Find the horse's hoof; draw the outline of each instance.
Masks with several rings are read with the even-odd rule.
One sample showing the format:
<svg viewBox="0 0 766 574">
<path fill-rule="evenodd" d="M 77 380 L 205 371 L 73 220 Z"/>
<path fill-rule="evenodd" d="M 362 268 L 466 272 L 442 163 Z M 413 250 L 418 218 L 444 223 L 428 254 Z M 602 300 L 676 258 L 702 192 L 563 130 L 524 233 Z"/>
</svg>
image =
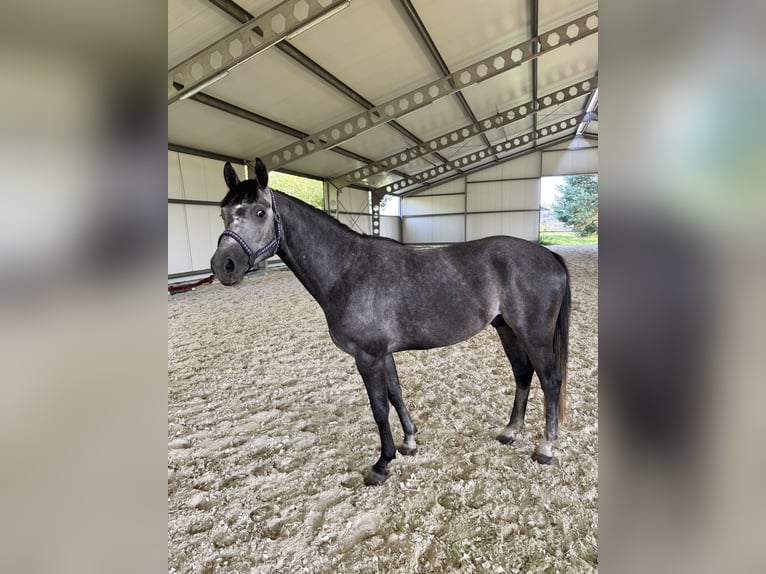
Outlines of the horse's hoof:
<svg viewBox="0 0 766 574">
<path fill-rule="evenodd" d="M 416 445 L 413 449 L 413 447 L 408 447 L 407 445 L 403 444 L 397 448 L 397 449 L 399 453 L 406 456 L 410 456 L 414 455 L 418 452 L 418 448 Z"/>
<path fill-rule="evenodd" d="M 364 483 L 368 486 L 376 486 L 381 485 L 385 482 L 388 477 L 388 473 L 382 474 L 377 471 L 373 469 L 365 475 Z"/>
<path fill-rule="evenodd" d="M 553 456 L 550 456 L 537 453 L 532 454 L 532 459 L 540 464 L 542 464 L 546 465 L 551 464 L 552 460 L 553 460 Z"/>
<path fill-rule="evenodd" d="M 496 440 L 505 445 L 507 445 L 512 444 L 515 440 L 516 439 L 512 436 L 504 435 L 505 434 L 501 434 L 497 435 Z"/>
</svg>

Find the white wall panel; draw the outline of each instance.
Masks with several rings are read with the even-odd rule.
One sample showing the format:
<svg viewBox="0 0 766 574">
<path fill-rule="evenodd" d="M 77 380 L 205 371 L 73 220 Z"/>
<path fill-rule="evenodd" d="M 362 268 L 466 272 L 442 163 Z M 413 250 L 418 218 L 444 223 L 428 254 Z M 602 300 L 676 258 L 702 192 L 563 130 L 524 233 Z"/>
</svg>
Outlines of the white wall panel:
<svg viewBox="0 0 766 574">
<path fill-rule="evenodd" d="M 208 269 L 211 256 L 216 248 L 216 240 L 218 236 L 223 229 L 212 229 L 212 219 L 211 215 L 218 212 L 217 208 L 212 206 L 186 205 L 186 211 L 187 223 L 189 231 L 189 245 L 191 253 L 191 258 L 192 270 Z"/>
<path fill-rule="evenodd" d="M 356 232 L 371 235 L 371 215 L 348 214 L 341 211 L 338 214 L 338 220 Z"/>
<path fill-rule="evenodd" d="M 463 193 L 465 190 L 465 178 L 458 178 L 442 184 L 438 184 L 427 188 L 421 192 L 414 194 L 410 197 L 421 197 L 433 195 L 457 193 Z"/>
<path fill-rule="evenodd" d="M 168 198 L 173 198 L 180 199 L 184 198 L 182 176 L 181 171 L 181 167 L 179 159 L 179 153 L 170 151 L 168 151 Z"/>
<path fill-rule="evenodd" d="M 339 201 L 338 210 L 341 211 L 360 213 L 361 212 L 366 213 L 370 213 L 369 196 L 369 192 L 364 190 L 346 187 L 337 195 Z M 336 208 L 331 207 L 332 211 Z"/>
<path fill-rule="evenodd" d="M 204 159 L 203 168 L 204 166 L 205 192 L 204 200 L 220 202 L 224 197 L 228 190 L 225 182 L 223 173 L 225 162 L 222 162 L 208 159 Z M 244 179 L 244 166 L 239 166 L 240 169 L 235 168 L 241 181 Z M 254 178 L 254 173 L 249 174 Z"/>
<path fill-rule="evenodd" d="M 543 154 L 543 176 L 560 175 L 570 175 L 598 173 L 598 148 L 582 148 L 566 151 L 548 151 Z"/>
<path fill-rule="evenodd" d="M 402 216 L 455 213 L 464 213 L 464 195 L 458 195 L 414 196 L 403 198 L 402 203 Z"/>
<path fill-rule="evenodd" d="M 532 177 L 540 177 L 540 152 L 536 152 L 496 165 L 469 175 L 467 177 L 468 182 L 473 182 L 485 180 L 501 180 Z"/>
<path fill-rule="evenodd" d="M 207 200 L 205 171 L 204 164 L 204 158 L 185 154 L 179 154 L 179 158 L 181 167 L 183 198 L 195 200 Z"/>
<path fill-rule="evenodd" d="M 191 261 L 187 237 L 187 232 L 185 206 L 178 204 L 168 204 L 168 274 L 185 272 L 191 270 Z"/>
<path fill-rule="evenodd" d="M 455 215 L 453 216 L 427 217 L 407 218 L 403 219 L 402 223 L 404 243 L 452 243 L 464 241 L 464 215 Z"/>
<path fill-rule="evenodd" d="M 467 241 L 495 235 L 506 235 L 523 238 L 532 241 L 537 241 L 539 234 L 539 212 L 518 212 L 514 213 L 496 213 L 474 214 L 469 215 L 467 221 Z"/>
<path fill-rule="evenodd" d="M 220 202 L 227 190 L 223 176 L 223 169 L 226 162 L 168 151 L 168 197 L 172 198 Z M 240 179 L 244 179 L 244 166 L 237 164 L 232 164 Z"/>
<path fill-rule="evenodd" d="M 468 192 L 467 201 L 467 212 L 486 211 L 500 211 L 530 209 L 539 209 L 539 198 L 540 178 L 532 179 L 497 181 L 491 182 L 469 183 L 467 187 Z"/>
<path fill-rule="evenodd" d="M 380 216 L 380 232 L 381 236 L 401 241 L 400 218 L 393 216 Z"/>
</svg>

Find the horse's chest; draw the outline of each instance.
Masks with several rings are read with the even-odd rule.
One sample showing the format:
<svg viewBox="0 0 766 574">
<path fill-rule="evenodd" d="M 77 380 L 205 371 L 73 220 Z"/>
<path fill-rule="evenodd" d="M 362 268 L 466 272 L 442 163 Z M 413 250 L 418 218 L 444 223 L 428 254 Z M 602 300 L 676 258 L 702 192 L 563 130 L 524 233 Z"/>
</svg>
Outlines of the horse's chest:
<svg viewBox="0 0 766 574">
<path fill-rule="evenodd" d="M 330 336 L 337 347 L 355 356 L 359 350 L 373 353 L 388 347 L 392 340 L 396 339 L 397 319 L 396 315 L 389 313 L 374 313 L 369 309 L 347 306 L 332 313 L 327 313 L 327 319 Z"/>
</svg>

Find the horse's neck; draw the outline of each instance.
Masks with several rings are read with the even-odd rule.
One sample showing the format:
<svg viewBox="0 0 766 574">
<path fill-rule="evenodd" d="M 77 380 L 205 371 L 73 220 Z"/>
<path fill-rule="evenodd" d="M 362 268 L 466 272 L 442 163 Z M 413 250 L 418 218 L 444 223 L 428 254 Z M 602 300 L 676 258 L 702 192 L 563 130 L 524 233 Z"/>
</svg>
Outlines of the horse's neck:
<svg viewBox="0 0 766 574">
<path fill-rule="evenodd" d="M 341 275 L 358 234 L 340 225 L 329 216 L 285 194 L 277 192 L 276 203 L 283 230 L 283 236 L 277 253 L 282 260 L 293 272 L 316 300 L 322 305 L 329 299 L 331 290 Z"/>
</svg>

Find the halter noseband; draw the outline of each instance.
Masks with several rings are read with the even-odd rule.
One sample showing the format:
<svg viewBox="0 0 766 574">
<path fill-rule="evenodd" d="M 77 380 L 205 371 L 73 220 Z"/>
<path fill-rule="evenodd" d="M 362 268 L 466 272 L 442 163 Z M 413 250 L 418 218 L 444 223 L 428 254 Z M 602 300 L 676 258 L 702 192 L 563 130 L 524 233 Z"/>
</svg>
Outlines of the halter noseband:
<svg viewBox="0 0 766 574">
<path fill-rule="evenodd" d="M 273 190 L 269 189 L 271 193 L 272 204 L 272 208 L 274 216 L 274 225 L 275 233 L 273 238 L 267 244 L 256 251 L 253 250 L 242 237 L 233 231 L 226 229 L 219 237 L 218 244 L 223 236 L 228 236 L 235 240 L 242 248 L 248 256 L 248 264 L 251 268 L 257 258 L 272 250 L 277 251 L 281 237 L 281 220 L 276 208 L 275 196 Z"/>
</svg>

